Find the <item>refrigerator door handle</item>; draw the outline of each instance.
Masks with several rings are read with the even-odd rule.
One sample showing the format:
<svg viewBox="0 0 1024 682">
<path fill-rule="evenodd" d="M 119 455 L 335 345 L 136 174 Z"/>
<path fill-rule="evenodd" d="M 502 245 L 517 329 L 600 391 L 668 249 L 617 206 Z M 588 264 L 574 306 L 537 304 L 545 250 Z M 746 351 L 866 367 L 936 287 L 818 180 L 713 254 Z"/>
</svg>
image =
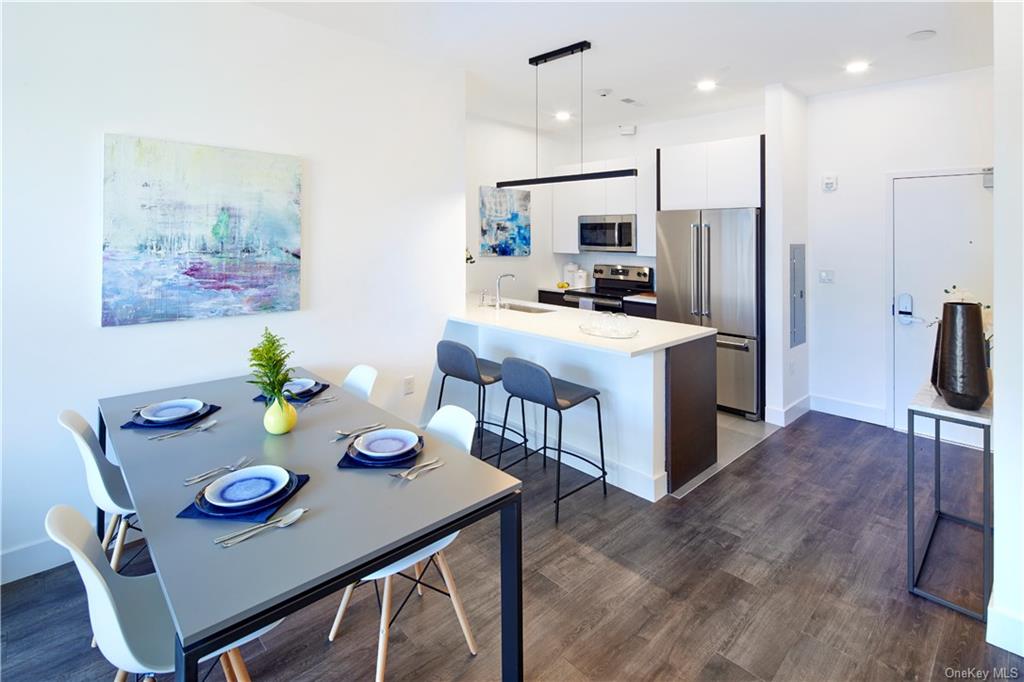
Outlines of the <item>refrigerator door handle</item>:
<svg viewBox="0 0 1024 682">
<path fill-rule="evenodd" d="M 701 251 L 703 259 L 702 268 L 702 272 L 703 280 L 701 286 L 701 315 L 707 317 L 711 316 L 709 300 L 710 285 L 711 255 L 710 256 L 711 243 L 710 224 L 703 224 L 704 234 L 701 240 Z"/>
<path fill-rule="evenodd" d="M 691 315 L 699 316 L 700 312 L 698 308 L 699 276 L 699 265 L 700 243 L 699 224 L 694 223 L 690 225 L 691 230 L 690 239 L 690 254 L 691 258 L 690 269 L 690 281 Z"/>
</svg>

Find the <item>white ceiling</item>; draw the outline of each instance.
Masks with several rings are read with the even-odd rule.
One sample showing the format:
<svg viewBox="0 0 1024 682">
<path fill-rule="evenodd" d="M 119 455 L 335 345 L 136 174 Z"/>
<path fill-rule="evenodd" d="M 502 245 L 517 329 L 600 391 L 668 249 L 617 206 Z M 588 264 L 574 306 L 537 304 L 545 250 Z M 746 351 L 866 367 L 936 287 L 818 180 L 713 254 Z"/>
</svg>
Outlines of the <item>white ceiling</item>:
<svg viewBox="0 0 1024 682">
<path fill-rule="evenodd" d="M 529 57 L 582 40 L 589 40 L 594 47 L 584 54 L 585 121 L 589 124 L 652 121 L 760 104 L 763 85 L 785 82 L 806 96 L 990 65 L 992 61 L 992 5 L 988 2 L 940 3 L 859 3 L 853 2 L 761 3 L 325 3 L 281 2 L 262 5 L 291 16 L 364 37 L 419 58 L 442 61 L 465 69 L 468 73 L 467 108 L 472 113 L 533 126 L 535 113 L 535 68 L 527 63 Z M 579 60 L 572 57 L 540 66 L 542 121 L 554 126 L 552 115 L 557 109 L 579 110 Z M 845 73 L 844 64 L 857 58 L 871 62 L 869 72 L 855 76 Z M 705 78 L 717 79 L 721 87 L 710 93 L 697 92 L 695 82 Z M 921 29 L 935 29 L 939 35 L 928 41 L 911 41 L 905 36 Z M 614 94 L 602 99 L 594 91 L 610 87 Z M 621 104 L 621 97 L 635 98 L 642 106 Z"/>
</svg>

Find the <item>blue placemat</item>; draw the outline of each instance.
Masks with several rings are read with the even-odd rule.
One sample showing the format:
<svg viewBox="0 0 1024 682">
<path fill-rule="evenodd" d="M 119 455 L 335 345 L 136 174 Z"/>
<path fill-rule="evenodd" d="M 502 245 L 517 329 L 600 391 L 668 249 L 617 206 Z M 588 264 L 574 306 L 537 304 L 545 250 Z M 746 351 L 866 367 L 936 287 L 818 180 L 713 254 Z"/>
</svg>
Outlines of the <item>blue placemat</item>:
<svg viewBox="0 0 1024 682">
<path fill-rule="evenodd" d="M 170 423 L 154 422 L 143 418 L 137 411 L 129 421 L 121 425 L 121 429 L 143 429 L 154 428 L 176 430 L 180 430 L 189 427 L 211 415 L 221 409 L 220 406 L 212 404 L 204 404 L 204 407 L 196 414 L 181 420 Z"/>
<path fill-rule="evenodd" d="M 306 403 L 330 387 L 329 384 L 317 382 L 310 391 L 299 396 L 294 396 L 285 398 L 291 403 L 297 403 L 302 404 Z M 253 398 L 253 402 L 261 402 L 265 403 L 268 399 L 262 394 Z"/>
<path fill-rule="evenodd" d="M 197 508 L 194 501 L 178 514 L 176 518 L 208 519 L 258 523 L 265 522 L 271 518 L 289 501 L 294 497 L 310 479 L 310 475 L 302 474 L 297 474 L 297 484 L 294 490 L 275 504 L 269 507 L 248 513 L 231 516 L 212 516 L 205 514 Z"/>
</svg>

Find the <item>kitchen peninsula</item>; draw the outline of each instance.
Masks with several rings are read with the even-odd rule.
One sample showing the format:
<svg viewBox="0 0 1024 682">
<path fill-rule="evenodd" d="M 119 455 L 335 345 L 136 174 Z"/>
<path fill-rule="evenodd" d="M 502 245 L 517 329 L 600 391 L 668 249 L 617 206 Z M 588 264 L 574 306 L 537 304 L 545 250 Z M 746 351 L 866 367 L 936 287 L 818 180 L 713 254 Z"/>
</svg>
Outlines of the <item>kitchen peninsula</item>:
<svg viewBox="0 0 1024 682">
<path fill-rule="evenodd" d="M 553 376 L 600 389 L 603 408 L 605 447 L 609 483 L 653 502 L 679 487 L 717 461 L 715 342 L 716 329 L 629 316 L 629 326 L 639 330 L 633 338 L 615 339 L 588 335 L 579 328 L 600 313 L 523 301 L 505 301 L 513 307 L 498 310 L 491 306 L 481 306 L 475 297 L 468 298 L 463 308 L 450 314 L 444 337 L 471 346 L 480 357 L 499 362 L 508 357 L 520 357 L 543 365 Z M 565 419 L 564 448 L 590 457 L 599 452 L 594 410 L 590 404 L 575 408 Z M 488 390 L 486 419 L 500 424 L 507 395 L 499 382 Z M 456 402 L 474 411 L 475 387 L 449 381 L 444 402 Z M 527 404 L 527 432 L 533 449 L 543 438 L 543 408 Z M 510 427 L 520 429 L 519 410 L 512 409 L 509 418 Z M 562 463 L 577 467 L 574 458 L 565 458 Z M 438 378 L 432 389 L 436 401 Z"/>
</svg>

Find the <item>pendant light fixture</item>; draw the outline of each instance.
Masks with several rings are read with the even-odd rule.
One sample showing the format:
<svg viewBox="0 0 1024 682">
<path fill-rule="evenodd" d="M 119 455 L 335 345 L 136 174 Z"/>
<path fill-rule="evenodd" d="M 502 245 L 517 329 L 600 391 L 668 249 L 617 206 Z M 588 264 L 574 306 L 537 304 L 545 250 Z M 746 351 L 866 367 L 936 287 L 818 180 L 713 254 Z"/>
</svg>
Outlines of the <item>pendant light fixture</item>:
<svg viewBox="0 0 1024 682">
<path fill-rule="evenodd" d="M 591 48 L 590 41 L 581 41 L 531 58 L 528 63 L 535 68 L 535 173 L 537 177 L 514 180 L 507 180 L 496 183 L 496 187 L 500 188 L 592 180 L 619 177 L 637 176 L 636 168 L 586 173 L 582 172 L 584 163 L 584 90 L 583 53 Z M 539 165 L 540 153 L 540 110 L 539 69 L 542 64 L 580 53 L 580 98 L 578 119 L 580 128 L 580 173 L 570 175 L 548 176 L 541 177 Z M 573 117 L 569 111 L 560 111 L 555 114 L 555 118 L 560 121 L 568 121 Z"/>
</svg>

